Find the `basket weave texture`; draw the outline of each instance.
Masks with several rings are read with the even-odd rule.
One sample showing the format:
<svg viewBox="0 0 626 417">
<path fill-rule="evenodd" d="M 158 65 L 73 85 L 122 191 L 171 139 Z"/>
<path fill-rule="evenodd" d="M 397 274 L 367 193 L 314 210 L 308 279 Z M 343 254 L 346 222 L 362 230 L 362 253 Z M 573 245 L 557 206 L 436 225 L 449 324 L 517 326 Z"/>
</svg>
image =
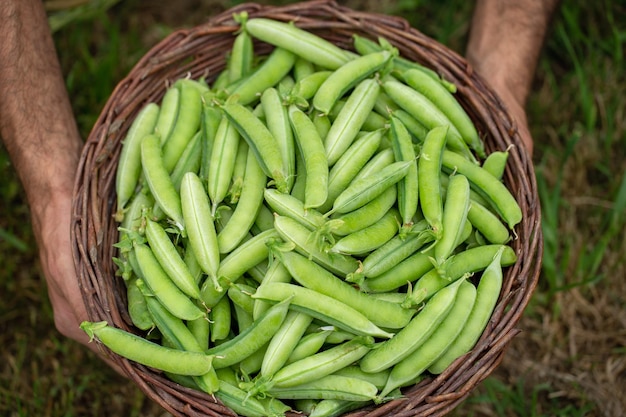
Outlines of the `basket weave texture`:
<svg viewBox="0 0 626 417">
<path fill-rule="evenodd" d="M 473 350 L 457 360 L 439 376 L 426 378 L 416 385 L 403 391 L 405 398 L 351 412 L 345 416 L 443 416 L 454 408 L 499 365 L 510 342 L 520 331 L 516 326 L 535 289 L 541 266 L 542 246 L 539 205 L 532 162 L 523 147 L 520 135 L 500 100 L 462 57 L 413 28 L 404 19 L 385 15 L 355 11 L 328 0 L 318 0 L 277 7 L 248 3 L 228 10 L 208 20 L 205 24 L 173 33 L 152 48 L 117 86 L 100 115 L 84 147 L 76 180 L 71 231 L 78 278 L 90 321 L 103 321 L 129 331 L 138 331 L 132 325 L 127 313 L 124 282 L 116 276 L 113 261 L 118 234 L 115 219 L 115 172 L 123 138 L 136 114 L 147 102 L 160 101 L 167 87 L 180 77 L 205 78 L 210 82 L 225 66 L 227 53 L 231 48 L 238 25 L 232 18 L 233 13 L 246 11 L 250 17 L 264 17 L 284 21 L 295 21 L 297 25 L 347 49 L 352 49 L 352 33 L 376 40 L 381 35 L 397 47 L 401 55 L 431 68 L 458 86 L 456 96 L 475 124 L 488 152 L 507 149 L 512 146 L 503 180 L 517 200 L 525 217 L 515 230 L 517 237 L 511 244 L 518 257 L 516 264 L 506 269 L 501 296 L 489 324 Z M 109 351 L 103 345 L 103 349 L 149 397 L 175 416 L 237 416 L 234 412 L 205 393 L 182 387 L 166 378 L 162 373 L 130 361 Z M 262 54 L 271 51 L 270 45 L 257 42 L 255 52 Z"/>
</svg>

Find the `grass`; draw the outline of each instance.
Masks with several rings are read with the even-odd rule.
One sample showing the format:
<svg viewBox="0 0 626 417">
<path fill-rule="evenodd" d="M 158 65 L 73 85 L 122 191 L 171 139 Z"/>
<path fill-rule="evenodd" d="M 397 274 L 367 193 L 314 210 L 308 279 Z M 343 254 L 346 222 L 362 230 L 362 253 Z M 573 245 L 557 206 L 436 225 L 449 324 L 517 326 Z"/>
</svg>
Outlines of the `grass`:
<svg viewBox="0 0 626 417">
<path fill-rule="evenodd" d="M 524 332 L 513 341 L 500 367 L 452 414 L 458 416 L 616 416 L 626 413 L 622 389 L 626 384 L 626 295 L 625 268 L 626 238 L 623 232 L 626 221 L 626 106 L 624 47 L 626 40 L 626 8 L 619 1 L 580 2 L 564 0 L 544 49 L 528 106 L 530 125 L 535 141 L 535 166 L 542 206 L 545 247 L 543 268 L 536 294 L 519 326 Z M 0 146 L 0 251 L 3 260 L 0 272 L 0 335 L 3 348 L 0 370 L 0 414 L 10 416 L 161 416 L 166 414 L 142 394 L 137 387 L 115 374 L 85 349 L 59 335 L 54 328 L 52 314 L 38 264 L 36 248 L 21 187 L 4 149 Z M 234 5 L 236 1 L 204 2 L 201 7 L 189 0 L 167 6 L 128 0 L 116 3 L 109 12 L 98 10 L 75 14 L 60 25 L 54 35 L 81 132 L 86 137 L 114 87 L 149 47 L 176 28 L 198 24 L 208 15 Z M 472 3 L 456 0 L 440 5 L 432 0 L 389 0 L 381 2 L 365 1 L 345 2 L 352 7 L 407 16 L 413 26 L 461 53 L 464 48 Z"/>
</svg>

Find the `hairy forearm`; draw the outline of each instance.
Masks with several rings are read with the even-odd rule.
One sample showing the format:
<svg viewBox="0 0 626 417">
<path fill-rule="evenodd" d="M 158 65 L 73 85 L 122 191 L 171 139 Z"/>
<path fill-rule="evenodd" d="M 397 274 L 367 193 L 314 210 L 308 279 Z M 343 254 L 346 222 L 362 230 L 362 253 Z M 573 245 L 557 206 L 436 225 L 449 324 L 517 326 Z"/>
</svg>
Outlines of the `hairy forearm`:
<svg viewBox="0 0 626 417">
<path fill-rule="evenodd" d="M 41 0 L 9 0 L 0 2 L 0 87 L 0 135 L 21 181 L 32 209 L 36 210 L 60 193 L 66 195 L 71 192 L 82 144 L 75 122 Z"/>
<path fill-rule="evenodd" d="M 477 71 L 495 85 L 509 90 L 522 106 L 526 102 L 531 86 L 542 47 L 553 15 L 559 2 L 558 0 L 478 0 L 475 7 L 467 49 L 467 58 Z"/>
<path fill-rule="evenodd" d="M 22 184 L 29 202 L 33 231 L 38 243 L 40 260 L 54 314 L 55 325 L 62 334 L 86 344 L 89 340 L 79 327 L 80 322 L 88 317 L 83 301 L 73 261 L 70 230 L 72 194 L 82 143 L 74 118 L 43 5 L 40 0 L 1 0 L 0 5 L 0 108 L 0 135 Z"/>
</svg>

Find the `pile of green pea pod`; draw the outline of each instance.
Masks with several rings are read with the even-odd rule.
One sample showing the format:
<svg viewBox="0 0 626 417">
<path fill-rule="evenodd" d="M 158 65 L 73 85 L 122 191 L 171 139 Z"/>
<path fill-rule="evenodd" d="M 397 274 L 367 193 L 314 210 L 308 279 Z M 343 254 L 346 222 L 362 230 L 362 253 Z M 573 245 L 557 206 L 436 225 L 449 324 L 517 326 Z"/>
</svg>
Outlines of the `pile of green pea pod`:
<svg viewBox="0 0 626 417">
<path fill-rule="evenodd" d="M 82 330 L 121 356 L 164 372 L 173 381 L 214 395 L 233 411 L 246 416 L 282 415 L 291 409 L 317 416 L 330 416 L 402 396 L 401 390 L 427 375 L 437 374 L 473 347 L 487 325 L 501 291 L 503 268 L 517 261 L 509 242 L 522 215 L 517 202 L 501 180 L 508 152 L 486 154 L 472 121 L 454 97 L 455 87 L 429 69 L 403 58 L 382 38 L 378 43 L 356 35 L 352 53 L 292 24 L 238 15 L 241 25 L 223 70 L 210 86 L 205 80 L 181 79 L 168 87 L 160 103 L 147 103 L 133 120 L 121 148 L 116 181 L 119 230 L 117 270 L 126 283 L 129 315 L 139 332 L 130 333 L 101 322 L 83 322 Z M 275 46 L 264 57 L 255 55 L 253 39 Z"/>
</svg>

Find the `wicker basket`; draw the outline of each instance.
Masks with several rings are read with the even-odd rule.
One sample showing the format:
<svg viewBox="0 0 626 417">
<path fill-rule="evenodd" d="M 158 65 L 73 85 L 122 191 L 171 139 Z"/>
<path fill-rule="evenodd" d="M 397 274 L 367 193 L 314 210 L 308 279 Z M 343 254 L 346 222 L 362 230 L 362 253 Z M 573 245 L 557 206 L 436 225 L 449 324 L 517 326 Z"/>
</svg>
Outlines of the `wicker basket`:
<svg viewBox="0 0 626 417">
<path fill-rule="evenodd" d="M 117 327 L 134 331 L 126 309 L 124 282 L 115 276 L 112 258 L 116 252 L 113 246 L 118 236 L 113 215 L 115 211 L 115 172 L 123 137 L 135 115 L 146 102 L 160 100 L 167 86 L 180 77 L 206 78 L 210 81 L 224 68 L 226 52 L 230 50 L 238 26 L 232 19 L 232 13 L 246 11 L 252 17 L 265 17 L 285 21 L 296 21 L 297 25 L 317 34 L 344 48 L 351 49 L 353 32 L 373 39 L 383 36 L 398 48 L 401 55 L 430 67 L 458 86 L 457 97 L 475 123 L 481 136 L 485 138 L 487 151 L 502 150 L 513 144 L 504 178 L 520 206 L 525 217 L 515 230 L 518 238 L 511 243 L 520 260 L 505 271 L 505 279 L 500 300 L 486 330 L 474 349 L 435 378 L 428 378 L 404 391 L 406 398 L 351 412 L 348 416 L 406 416 L 445 415 L 467 397 L 469 393 L 499 365 L 507 346 L 519 331 L 516 326 L 536 286 L 541 264 L 542 240 L 540 225 L 540 209 L 532 164 L 522 145 L 520 134 L 499 99 L 463 58 L 413 28 L 404 20 L 396 17 L 355 11 L 328 0 L 320 0 L 279 7 L 244 4 L 219 14 L 202 25 L 173 33 L 150 50 L 115 89 L 95 125 L 85 145 L 76 181 L 72 226 L 75 260 L 81 288 L 91 322 L 105 320 Z M 179 386 L 156 371 L 127 360 L 107 351 L 112 360 L 119 364 L 144 393 L 174 415 L 203 416 L 237 415 L 209 395 Z M 269 45 L 257 43 L 257 53 L 269 52 Z"/>
</svg>

